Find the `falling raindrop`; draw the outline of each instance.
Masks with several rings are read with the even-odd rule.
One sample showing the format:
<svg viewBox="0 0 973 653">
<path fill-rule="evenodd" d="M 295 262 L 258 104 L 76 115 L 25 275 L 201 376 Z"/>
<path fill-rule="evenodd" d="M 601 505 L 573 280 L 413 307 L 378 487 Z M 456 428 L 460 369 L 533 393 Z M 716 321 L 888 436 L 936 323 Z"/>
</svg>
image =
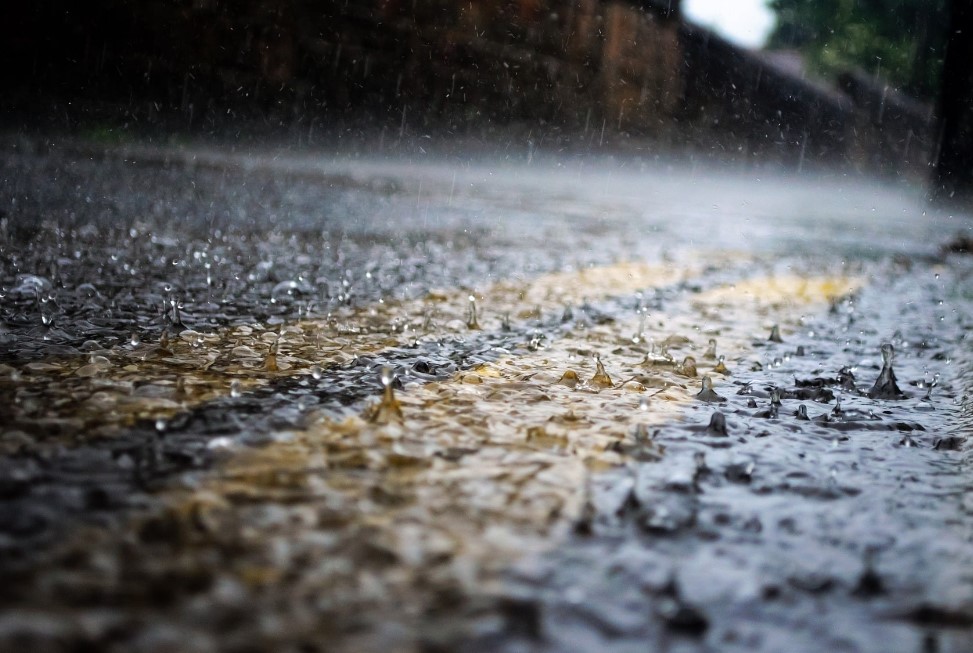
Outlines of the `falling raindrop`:
<svg viewBox="0 0 973 653">
<path fill-rule="evenodd" d="M 477 312 L 475 296 L 471 294 L 468 297 L 469 304 L 466 325 L 469 330 L 480 330 L 480 326 L 477 319 Z"/>
</svg>

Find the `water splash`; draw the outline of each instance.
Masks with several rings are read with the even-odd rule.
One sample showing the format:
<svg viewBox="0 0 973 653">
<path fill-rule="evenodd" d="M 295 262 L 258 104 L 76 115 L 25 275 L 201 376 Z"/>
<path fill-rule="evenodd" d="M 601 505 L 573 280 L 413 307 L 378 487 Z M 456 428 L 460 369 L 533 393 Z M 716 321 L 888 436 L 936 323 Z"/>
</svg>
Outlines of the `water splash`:
<svg viewBox="0 0 973 653">
<path fill-rule="evenodd" d="M 595 354 L 596 371 L 593 377 L 588 381 L 587 385 L 596 388 L 610 388 L 614 385 L 606 371 L 599 354 Z"/>
<path fill-rule="evenodd" d="M 712 415 L 706 430 L 710 435 L 724 436 L 728 436 L 728 429 L 725 415 L 722 412 L 716 411 Z"/>
<path fill-rule="evenodd" d="M 701 388 L 700 392 L 696 395 L 696 400 L 712 403 L 722 403 L 728 400 L 714 391 L 711 376 L 705 375 L 702 378 Z"/>
<path fill-rule="evenodd" d="M 881 347 L 881 351 L 883 359 L 883 365 L 879 376 L 872 387 L 867 394 L 868 397 L 874 399 L 885 399 L 898 400 L 903 399 L 907 396 L 898 388 L 896 377 L 892 366 L 894 359 L 894 347 L 889 343 L 884 343 Z"/>
<path fill-rule="evenodd" d="M 370 412 L 368 416 L 368 421 L 377 424 L 403 423 L 404 419 L 400 404 L 396 398 L 394 392 L 393 385 L 395 377 L 392 369 L 387 366 L 383 366 L 380 375 L 380 381 L 383 387 L 383 395 L 381 400 Z"/>
<path fill-rule="evenodd" d="M 782 344 L 783 340 L 780 333 L 779 325 L 775 324 L 772 327 L 770 335 L 768 337 L 768 341 Z"/>
<path fill-rule="evenodd" d="M 264 370 L 270 372 L 278 372 L 279 370 L 278 362 L 279 340 L 275 340 L 271 346 L 267 355 L 264 360 L 263 367 Z"/>
<path fill-rule="evenodd" d="M 471 294 L 468 297 L 469 304 L 466 325 L 469 330 L 480 330 L 481 328 L 478 322 L 477 315 L 477 310 L 475 296 Z"/>
<path fill-rule="evenodd" d="M 695 378 L 698 376 L 695 357 L 690 356 L 686 356 L 679 367 L 678 372 L 681 375 L 690 378 Z"/>
</svg>

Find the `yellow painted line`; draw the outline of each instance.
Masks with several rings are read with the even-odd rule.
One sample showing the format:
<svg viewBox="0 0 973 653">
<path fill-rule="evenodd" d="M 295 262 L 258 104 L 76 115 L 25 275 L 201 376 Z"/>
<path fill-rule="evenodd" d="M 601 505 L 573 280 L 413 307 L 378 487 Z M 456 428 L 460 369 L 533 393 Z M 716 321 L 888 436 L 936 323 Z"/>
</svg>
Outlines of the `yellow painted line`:
<svg viewBox="0 0 973 653">
<path fill-rule="evenodd" d="M 350 362 L 356 356 L 409 345 L 420 339 L 466 334 L 470 295 L 477 297 L 480 327 L 498 330 L 504 315 L 521 320 L 540 312 L 561 311 L 567 305 L 674 283 L 700 274 L 701 265 L 665 266 L 631 262 L 593 269 L 544 275 L 533 279 L 499 281 L 482 290 L 454 289 L 433 291 L 419 300 L 377 303 L 364 308 L 339 307 L 327 319 L 305 320 L 277 327 L 256 324 L 225 329 L 206 334 L 188 330 L 170 338 L 168 343 L 144 343 L 83 357 L 36 360 L 14 367 L 0 364 L 0 388 L 7 386 L 13 394 L 22 390 L 30 399 L 13 405 L 17 423 L 0 427 L 0 451 L 15 452 L 24 440 L 14 431 L 22 427 L 51 435 L 43 446 L 59 446 L 64 442 L 104 436 L 139 419 L 166 419 L 208 401 L 259 386 L 281 377 L 310 374 L 314 367 L 326 368 Z M 272 362 L 267 359 L 275 342 L 279 350 Z"/>
<path fill-rule="evenodd" d="M 443 594 L 474 596 L 489 590 L 501 570 L 528 553 L 545 551 L 561 540 L 583 512 L 591 473 L 628 462 L 637 424 L 652 425 L 679 419 L 699 389 L 700 379 L 682 376 L 670 366 L 645 366 L 645 344 L 632 342 L 640 320 L 634 316 L 608 324 L 577 328 L 534 353 L 504 359 L 458 374 L 448 381 L 409 386 L 397 394 L 404 418 L 377 424 L 364 416 L 337 421 L 322 415 L 308 430 L 284 434 L 283 441 L 261 449 L 228 450 L 226 459 L 191 490 L 172 490 L 167 498 L 175 514 L 197 523 L 202 510 L 204 538 L 221 538 L 220 532 L 246 533 L 235 555 L 239 581 L 287 602 L 291 596 L 321 595 L 338 620 L 352 620 L 365 609 L 371 621 L 415 626 L 424 610 Z M 678 358 L 692 353 L 701 374 L 711 373 L 716 361 L 702 357 L 712 336 L 732 369 L 749 355 L 754 337 L 766 337 L 772 319 L 786 334 L 800 327 L 800 311 L 820 313 L 837 297 L 860 287 L 860 279 L 823 277 L 802 279 L 796 292 L 791 280 L 759 278 L 694 296 L 689 314 L 653 316 L 645 336 L 661 343 L 669 339 Z M 327 559 L 325 566 L 289 575 L 267 562 L 278 551 L 296 548 Z M 584 387 L 596 374 L 595 352 L 599 354 L 615 387 Z M 558 383 L 569 369 L 576 372 L 583 385 L 573 388 Z M 281 514 L 269 523 L 252 520 L 271 505 Z M 665 452 L 649 441 L 642 452 L 665 457 Z M 357 642 L 362 651 L 380 648 L 375 642 Z M 723 312 L 719 325 L 705 326 L 716 312 Z"/>
</svg>

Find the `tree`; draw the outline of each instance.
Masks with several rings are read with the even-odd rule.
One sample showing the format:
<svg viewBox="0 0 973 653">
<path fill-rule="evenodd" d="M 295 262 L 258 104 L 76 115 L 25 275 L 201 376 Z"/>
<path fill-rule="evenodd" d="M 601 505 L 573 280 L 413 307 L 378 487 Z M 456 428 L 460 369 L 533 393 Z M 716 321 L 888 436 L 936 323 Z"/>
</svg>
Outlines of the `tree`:
<svg viewBox="0 0 973 653">
<path fill-rule="evenodd" d="M 859 68 L 887 79 L 902 91 L 923 100 L 934 100 L 939 92 L 948 27 L 948 0 L 771 0 L 769 5 L 777 14 L 777 25 L 767 45 L 772 48 L 793 48 L 804 54 L 812 68 L 828 77 L 852 68 Z"/>
</svg>

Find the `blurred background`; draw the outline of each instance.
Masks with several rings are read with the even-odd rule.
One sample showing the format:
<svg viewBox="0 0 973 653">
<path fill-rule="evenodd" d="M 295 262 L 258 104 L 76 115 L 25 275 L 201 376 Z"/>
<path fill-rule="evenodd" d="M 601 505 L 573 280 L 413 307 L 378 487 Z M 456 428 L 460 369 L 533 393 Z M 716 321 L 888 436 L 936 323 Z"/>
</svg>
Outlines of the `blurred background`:
<svg viewBox="0 0 973 653">
<path fill-rule="evenodd" d="M 9 2 L 0 11 L 3 94 L 0 103 L 5 130 L 62 132 L 100 140 L 210 138 L 229 144 L 270 139 L 298 146 L 320 145 L 370 153 L 498 153 L 527 160 L 552 153 L 598 152 L 802 170 L 824 167 L 929 185 L 933 195 L 959 200 L 971 185 L 968 48 L 961 28 L 970 15 L 967 0 L 408 0 L 109 0 Z M 959 62 L 951 75 L 946 60 L 949 49 Z"/>
</svg>

